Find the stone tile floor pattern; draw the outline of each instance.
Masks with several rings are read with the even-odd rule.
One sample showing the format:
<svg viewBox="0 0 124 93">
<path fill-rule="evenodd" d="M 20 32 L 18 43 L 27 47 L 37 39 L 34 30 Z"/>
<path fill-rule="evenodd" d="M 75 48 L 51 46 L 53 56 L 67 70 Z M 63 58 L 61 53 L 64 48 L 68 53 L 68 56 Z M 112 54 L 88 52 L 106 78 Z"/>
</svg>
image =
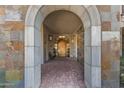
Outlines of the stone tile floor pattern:
<svg viewBox="0 0 124 93">
<path fill-rule="evenodd" d="M 42 80 L 41 87 L 44 88 L 83 88 L 85 87 L 83 79 L 84 78 L 83 75 L 83 66 L 77 62 L 74 61 L 68 58 L 56 58 L 56 59 L 49 61 L 45 64 L 42 65 Z"/>
</svg>

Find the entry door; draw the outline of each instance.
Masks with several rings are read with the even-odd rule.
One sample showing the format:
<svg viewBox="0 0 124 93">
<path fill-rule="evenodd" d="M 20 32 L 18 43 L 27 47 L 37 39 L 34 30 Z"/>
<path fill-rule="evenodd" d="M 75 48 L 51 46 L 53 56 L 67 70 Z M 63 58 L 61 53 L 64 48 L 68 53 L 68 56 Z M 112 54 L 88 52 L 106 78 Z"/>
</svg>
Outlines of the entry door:
<svg viewBox="0 0 124 93">
<path fill-rule="evenodd" d="M 63 40 L 62 40 L 58 42 L 58 52 L 59 56 L 63 56 L 62 57 L 66 56 L 66 51 L 67 43 Z"/>
</svg>

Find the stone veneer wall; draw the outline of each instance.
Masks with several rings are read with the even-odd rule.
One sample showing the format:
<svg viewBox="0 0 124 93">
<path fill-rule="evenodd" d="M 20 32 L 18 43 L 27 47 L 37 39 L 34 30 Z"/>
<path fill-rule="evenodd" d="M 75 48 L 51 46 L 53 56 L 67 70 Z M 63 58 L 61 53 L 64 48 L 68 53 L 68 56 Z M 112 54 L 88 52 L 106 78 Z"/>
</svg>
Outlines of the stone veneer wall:
<svg viewBox="0 0 124 93">
<path fill-rule="evenodd" d="M 24 34 L 25 20 L 26 12 L 28 8 L 28 6 L 0 6 L 0 87 L 24 87 Z"/>
<path fill-rule="evenodd" d="M 43 52 L 39 52 L 39 51 L 43 51 L 43 42 L 40 41 L 43 41 L 43 30 L 41 27 L 41 25 L 45 17 L 51 12 L 57 10 L 63 10 L 63 9 L 71 11 L 78 15 L 81 19 L 84 24 L 85 34 L 85 50 L 85 69 L 84 67 L 85 75 L 85 83 L 87 87 L 101 87 L 101 46 L 101 23 L 99 14 L 97 8 L 96 10 L 96 6 L 88 6 L 84 5 L 80 6 L 44 6 L 41 5 L 37 6 L 30 6 L 26 16 L 25 27 L 26 27 L 25 32 L 25 76 L 25 87 L 39 87 L 41 82 L 41 67 L 40 67 L 43 62 Z M 40 35 L 42 32 L 41 36 Z M 39 31 L 41 30 L 41 32 Z"/>
<path fill-rule="evenodd" d="M 119 82 L 120 70 L 120 22 L 119 24 L 120 20 L 120 7 L 119 5 L 115 5 L 109 6 L 111 5 L 107 5 L 103 6 L 101 5 L 96 7 L 98 8 L 98 9 L 100 13 L 102 23 L 101 27 L 102 33 L 102 78 L 101 76 L 102 80 L 102 87 L 119 87 L 119 83 L 121 82 Z"/>
<path fill-rule="evenodd" d="M 23 87 L 24 79 L 24 28 L 26 12 L 28 8 L 28 6 L 0 6 L 0 87 Z M 119 34 L 120 30 L 119 21 L 119 14 L 120 6 L 111 6 L 107 5 L 103 6 L 101 5 L 97 7 L 101 16 L 102 26 L 102 87 L 119 87 L 119 65 L 120 63 L 119 58 L 120 56 L 118 52 L 120 50 L 119 43 Z M 105 38 L 110 37 L 107 39 Z M 116 48 L 115 46 L 116 44 Z"/>
</svg>

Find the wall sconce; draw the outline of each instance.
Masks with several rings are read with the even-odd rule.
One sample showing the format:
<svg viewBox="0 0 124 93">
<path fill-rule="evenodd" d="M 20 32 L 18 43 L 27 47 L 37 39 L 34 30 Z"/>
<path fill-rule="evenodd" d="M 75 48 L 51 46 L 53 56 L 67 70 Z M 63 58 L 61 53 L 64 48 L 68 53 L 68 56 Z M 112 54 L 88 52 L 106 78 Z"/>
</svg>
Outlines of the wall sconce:
<svg viewBox="0 0 124 93">
<path fill-rule="evenodd" d="M 52 41 L 53 40 L 53 36 L 51 35 L 49 35 L 49 41 Z"/>
<path fill-rule="evenodd" d="M 121 21 L 124 22 L 124 14 L 121 14 Z"/>
<path fill-rule="evenodd" d="M 122 5 L 121 10 L 121 21 L 124 22 L 124 5 Z"/>
</svg>

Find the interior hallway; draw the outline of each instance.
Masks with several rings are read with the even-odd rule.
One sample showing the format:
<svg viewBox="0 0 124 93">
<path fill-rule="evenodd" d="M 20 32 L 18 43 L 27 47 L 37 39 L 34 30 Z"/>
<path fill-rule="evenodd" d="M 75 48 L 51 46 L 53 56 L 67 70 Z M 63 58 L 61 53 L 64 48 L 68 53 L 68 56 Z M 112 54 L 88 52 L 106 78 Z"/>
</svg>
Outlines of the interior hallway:
<svg viewBox="0 0 124 93">
<path fill-rule="evenodd" d="M 83 75 L 83 66 L 79 63 L 68 58 L 64 58 L 60 57 L 62 58 L 56 58 L 53 60 L 48 61 L 47 63 L 42 65 L 42 79 L 41 83 L 42 81 L 41 86 L 43 88 L 83 88 L 85 87 L 83 79 L 84 78 Z"/>
</svg>

